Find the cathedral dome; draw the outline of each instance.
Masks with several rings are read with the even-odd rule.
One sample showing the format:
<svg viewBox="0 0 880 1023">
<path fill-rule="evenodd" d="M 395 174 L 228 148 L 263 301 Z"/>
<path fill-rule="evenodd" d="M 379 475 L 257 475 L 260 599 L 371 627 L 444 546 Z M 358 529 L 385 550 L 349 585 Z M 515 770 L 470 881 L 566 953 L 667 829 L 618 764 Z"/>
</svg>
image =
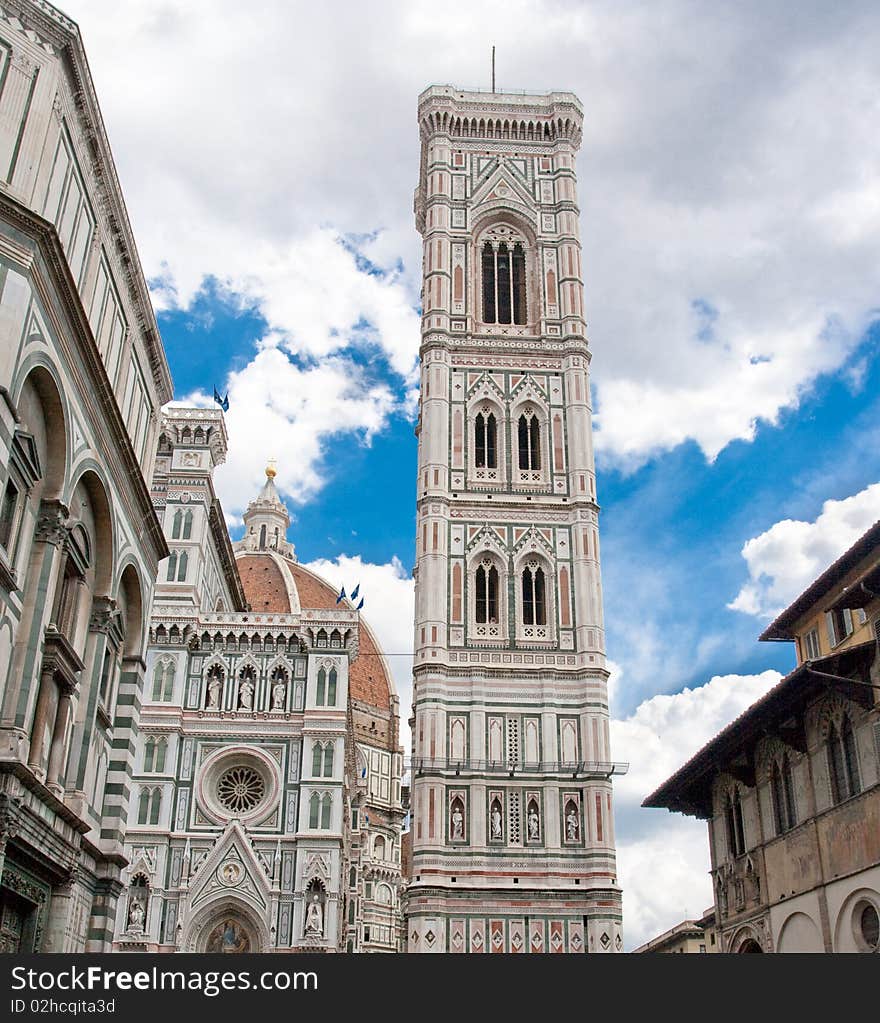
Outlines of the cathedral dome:
<svg viewBox="0 0 880 1023">
<path fill-rule="evenodd" d="M 289 614 L 299 614 L 304 610 L 337 609 L 337 591 L 334 586 L 296 561 L 293 545 L 285 539 L 290 520 L 286 507 L 278 494 L 274 481 L 275 471 L 271 466 L 267 471 L 267 481 L 257 498 L 251 502 L 243 517 L 246 529 L 245 537 L 233 545 L 236 562 L 247 602 L 254 612 Z M 359 623 L 358 657 L 351 665 L 349 677 L 351 699 L 388 712 L 396 695 L 394 684 L 384 656 L 373 632 L 361 616 Z"/>
</svg>

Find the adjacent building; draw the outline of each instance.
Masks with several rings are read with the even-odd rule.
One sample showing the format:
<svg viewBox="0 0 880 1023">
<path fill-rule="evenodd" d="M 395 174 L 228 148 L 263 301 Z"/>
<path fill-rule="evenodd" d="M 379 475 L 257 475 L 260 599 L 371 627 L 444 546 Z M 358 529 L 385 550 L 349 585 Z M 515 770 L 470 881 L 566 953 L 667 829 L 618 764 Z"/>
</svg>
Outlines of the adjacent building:
<svg viewBox="0 0 880 1023">
<path fill-rule="evenodd" d="M 287 535 L 290 517 L 275 487 L 275 468 L 267 468 L 265 485 L 244 513 L 244 539 L 232 545 L 213 486 L 213 470 L 225 460 L 227 439 L 221 411 L 171 407 L 163 414 L 152 494 L 171 554 L 161 567 L 151 614 L 146 686 L 133 753 L 134 779 L 128 807 L 126 894 L 116 913 L 116 948 L 125 950 L 254 952 L 275 951 L 397 952 L 401 944 L 401 751 L 398 745 L 398 706 L 392 678 L 373 634 L 355 609 L 326 582 L 299 564 Z"/>
<path fill-rule="evenodd" d="M 714 908 L 709 908 L 699 920 L 685 920 L 633 950 L 634 954 L 654 953 L 665 954 L 704 954 L 718 952 L 714 923 Z"/>
<path fill-rule="evenodd" d="M 158 565 L 168 552 L 148 491 L 162 405 L 172 397 L 170 377 L 77 26 L 48 3 L 4 0 L 0 13 L 0 952 L 109 950 L 125 858 L 125 825 L 131 790 L 131 760 L 145 664 L 146 621 Z"/>
<path fill-rule="evenodd" d="M 418 447 L 412 791 L 412 872 L 406 898 L 408 952 L 612 952 L 622 950 L 621 894 L 616 875 L 611 776 L 618 771 L 610 752 L 595 473 L 591 438 L 590 359 L 585 323 L 575 162 L 581 139 L 583 108 L 572 93 L 503 94 L 434 86 L 421 93 L 418 110 L 422 154 L 414 215 L 423 240 L 422 336 Z"/>
<path fill-rule="evenodd" d="M 761 640 L 795 643 L 797 667 L 701 750 L 642 804 L 649 807 L 663 807 L 707 820 L 720 950 L 728 952 L 876 952 L 880 947 L 880 660 L 880 526 L 877 522 L 762 633 Z"/>
</svg>

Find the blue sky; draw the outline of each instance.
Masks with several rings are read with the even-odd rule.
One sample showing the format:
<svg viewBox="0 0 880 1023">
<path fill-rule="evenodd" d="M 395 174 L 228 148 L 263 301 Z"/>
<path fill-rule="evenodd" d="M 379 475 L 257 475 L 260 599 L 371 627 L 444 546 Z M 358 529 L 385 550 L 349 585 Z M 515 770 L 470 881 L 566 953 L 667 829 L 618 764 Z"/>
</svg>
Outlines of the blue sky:
<svg viewBox="0 0 880 1023">
<path fill-rule="evenodd" d="M 578 166 L 587 315 L 591 341 L 614 755 L 632 766 L 616 788 L 617 846 L 629 948 L 710 904 L 705 826 L 675 815 L 639 810 L 640 799 L 794 664 L 790 648 L 756 642 L 765 623 L 880 515 L 878 316 L 880 292 L 880 133 L 876 131 L 880 10 L 871 2 L 625 3 L 614 0 L 448 0 L 441 20 L 428 0 L 346 6 L 347 32 L 340 34 L 337 7 L 294 0 L 256 0 L 245 19 L 233 0 L 124 0 L 108 18 L 105 0 L 67 0 L 66 9 L 80 24 L 145 272 L 149 279 L 179 399 L 205 401 L 214 385 L 230 392 L 229 457 L 215 479 L 232 531 L 275 456 L 299 557 L 337 583 L 364 583 L 367 616 L 392 660 L 405 726 L 410 692 L 416 385 L 421 250 L 411 211 L 419 164 L 416 98 L 428 83 L 487 84 L 489 46 L 497 45 L 498 82 L 504 88 L 571 89 L 585 102 L 584 140 Z"/>
</svg>

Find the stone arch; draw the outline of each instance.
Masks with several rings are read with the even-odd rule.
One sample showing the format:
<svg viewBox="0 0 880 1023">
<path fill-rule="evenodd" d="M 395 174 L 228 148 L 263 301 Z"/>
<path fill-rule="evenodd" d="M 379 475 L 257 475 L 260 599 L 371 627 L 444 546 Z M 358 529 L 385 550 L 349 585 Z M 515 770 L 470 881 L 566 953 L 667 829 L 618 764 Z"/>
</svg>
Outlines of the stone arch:
<svg viewBox="0 0 880 1023">
<path fill-rule="evenodd" d="M 68 461 L 68 418 L 62 397 L 63 387 L 58 379 L 55 368 L 40 359 L 25 364 L 27 370 L 15 395 L 15 399 L 22 427 L 34 436 L 42 470 L 42 479 L 34 489 L 37 499 L 60 499 L 63 494 Z"/>
<path fill-rule="evenodd" d="M 793 952 L 816 952 L 821 953 L 825 951 L 820 929 L 808 914 L 798 911 L 787 917 L 780 930 L 776 944 L 776 951 L 780 953 Z"/>
<path fill-rule="evenodd" d="M 241 945 L 241 934 L 247 935 L 248 947 L 215 948 L 216 951 L 234 951 L 260 953 L 270 951 L 270 934 L 262 915 L 262 908 L 247 901 L 244 892 L 231 897 L 224 892 L 219 894 L 199 909 L 185 929 L 181 947 L 187 952 L 205 952 L 212 941 L 216 941 L 216 931 L 230 920 L 238 935 L 237 945 Z M 236 932 L 231 937 L 236 938 Z"/>
<path fill-rule="evenodd" d="M 857 952 L 868 951 L 860 939 L 856 914 L 865 905 L 872 904 L 880 915 L 880 891 L 864 886 L 859 886 L 848 895 L 841 906 L 834 924 L 833 937 L 833 952 Z"/>
<path fill-rule="evenodd" d="M 750 925 L 745 925 L 736 931 L 730 941 L 728 951 L 735 953 L 762 953 L 766 951 L 761 936 L 755 928 Z"/>
<path fill-rule="evenodd" d="M 123 652 L 124 656 L 143 657 L 145 626 L 142 585 L 139 574 L 134 564 L 129 562 L 122 571 L 117 592 L 117 604 L 120 611 L 124 635 Z"/>
<path fill-rule="evenodd" d="M 103 478 L 103 473 L 96 464 L 91 462 L 82 468 L 78 476 L 71 484 L 69 505 L 72 518 L 77 518 L 76 500 L 88 501 L 94 523 L 93 549 L 94 573 L 94 594 L 111 594 L 115 574 L 114 567 L 114 535 L 113 512 L 107 488 Z"/>
</svg>

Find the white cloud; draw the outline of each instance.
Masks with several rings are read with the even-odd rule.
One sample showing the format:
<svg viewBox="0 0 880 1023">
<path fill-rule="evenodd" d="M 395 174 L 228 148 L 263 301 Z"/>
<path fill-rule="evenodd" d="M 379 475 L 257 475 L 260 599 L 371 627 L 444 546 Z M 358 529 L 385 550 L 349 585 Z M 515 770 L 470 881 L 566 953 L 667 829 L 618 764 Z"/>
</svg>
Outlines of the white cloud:
<svg viewBox="0 0 880 1023">
<path fill-rule="evenodd" d="M 305 567 L 317 573 L 338 588 L 345 586 L 348 594 L 360 583 L 360 594 L 365 600 L 363 617 L 375 634 L 392 673 L 400 702 L 400 741 L 408 759 L 411 747 L 408 721 L 412 702 L 413 628 L 414 614 L 414 581 L 398 558 L 394 557 L 390 563 L 376 564 L 363 561 L 360 556 L 341 555 L 334 560 L 320 559 L 307 563 Z"/>
<path fill-rule="evenodd" d="M 768 530 L 746 542 L 741 554 L 748 564 L 749 580 L 728 607 L 749 614 L 765 618 L 773 617 L 791 602 L 880 518 L 880 482 L 846 499 L 825 501 L 819 516 L 812 522 L 788 519 L 777 522 Z"/>
<path fill-rule="evenodd" d="M 687 912 L 693 917 L 712 905 L 713 897 L 708 871 L 710 866 L 706 823 L 663 811 L 642 809 L 640 803 L 709 740 L 780 680 L 779 672 L 765 671 L 758 675 L 717 675 L 704 685 L 672 695 L 658 695 L 642 702 L 631 716 L 610 722 L 613 759 L 630 763 L 629 773 L 614 782 L 618 878 L 624 892 L 624 931 L 627 948 L 635 947 L 684 919 Z"/>
<path fill-rule="evenodd" d="M 324 443 L 332 436 L 350 432 L 359 435 L 366 444 L 383 426 L 396 405 L 390 389 L 383 384 L 370 384 L 360 368 L 348 360 L 334 355 L 302 369 L 278 348 L 266 343 L 245 368 L 231 374 L 227 382 L 230 406 L 225 419 L 230 442 L 226 462 L 215 472 L 215 486 L 228 516 L 242 511 L 264 483 L 264 469 L 269 458 L 277 458 L 278 488 L 299 503 L 311 498 L 324 482 L 321 467 Z M 197 405 L 213 406 L 210 397 L 200 392 L 187 396 L 184 402 Z"/>
<path fill-rule="evenodd" d="M 680 2 L 622 8 L 609 0 L 520 4 L 451 0 L 440 19 L 427 0 L 346 7 L 263 0 L 243 14 L 233 0 L 129 1 L 107 18 L 103 0 L 66 0 L 82 29 L 146 270 L 167 283 L 160 297 L 186 305 L 209 274 L 258 307 L 298 351 L 325 355 L 362 315 L 376 327 L 376 339 L 399 374 L 410 374 L 418 345 L 419 241 L 412 224 L 410 198 L 418 175 L 417 93 L 431 81 L 486 84 L 488 41 L 497 42 L 500 86 L 571 89 L 586 102 L 585 136 L 580 168 L 587 301 L 598 393 L 597 449 L 610 462 L 630 467 L 691 437 L 711 459 L 734 438 L 749 439 L 759 419 L 775 422 L 780 410 L 795 405 L 817 375 L 840 368 L 875 309 L 880 273 L 873 247 L 880 221 L 880 135 L 874 129 L 880 74 L 874 48 L 880 17 L 877 5 L 702 5 Z M 366 235 L 361 251 L 389 272 L 377 279 L 360 270 L 333 238 Z M 707 302 L 717 313 L 708 325 L 693 303 Z M 462 32 L 475 44 L 461 48 Z"/>
</svg>

